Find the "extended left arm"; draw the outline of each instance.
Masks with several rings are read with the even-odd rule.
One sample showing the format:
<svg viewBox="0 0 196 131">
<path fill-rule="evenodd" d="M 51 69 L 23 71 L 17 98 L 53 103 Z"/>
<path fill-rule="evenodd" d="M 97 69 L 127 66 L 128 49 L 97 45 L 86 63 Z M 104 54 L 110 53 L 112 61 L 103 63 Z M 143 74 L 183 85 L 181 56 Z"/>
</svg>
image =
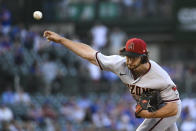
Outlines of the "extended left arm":
<svg viewBox="0 0 196 131">
<path fill-rule="evenodd" d="M 154 112 L 150 112 L 147 110 L 143 110 L 137 115 L 143 118 L 163 118 L 173 116 L 177 114 L 178 110 L 177 103 L 175 102 L 168 102 L 170 103 L 165 103 L 167 104 L 158 110 Z"/>
</svg>

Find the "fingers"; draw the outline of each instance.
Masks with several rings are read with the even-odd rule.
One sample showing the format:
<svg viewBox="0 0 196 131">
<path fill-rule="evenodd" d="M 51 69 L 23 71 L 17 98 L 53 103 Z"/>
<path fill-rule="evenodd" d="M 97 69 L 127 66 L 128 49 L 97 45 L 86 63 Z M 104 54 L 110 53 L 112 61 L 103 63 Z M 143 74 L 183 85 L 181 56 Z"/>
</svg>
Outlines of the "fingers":
<svg viewBox="0 0 196 131">
<path fill-rule="evenodd" d="M 135 110 L 136 114 L 138 114 L 143 110 L 141 106 L 142 105 L 137 104 L 136 107 L 136 112 Z"/>
<path fill-rule="evenodd" d="M 58 35 L 55 33 L 51 31 L 45 31 L 43 35 L 43 37 L 45 37 L 48 41 L 52 41 L 56 42 L 57 41 Z"/>
<path fill-rule="evenodd" d="M 43 35 L 45 37 L 49 36 L 51 34 L 50 31 L 45 31 Z"/>
<path fill-rule="evenodd" d="M 49 36 L 51 35 L 51 31 L 45 31 L 43 35 L 43 37 L 44 37 L 48 40 L 46 41 L 50 41 Z"/>
</svg>

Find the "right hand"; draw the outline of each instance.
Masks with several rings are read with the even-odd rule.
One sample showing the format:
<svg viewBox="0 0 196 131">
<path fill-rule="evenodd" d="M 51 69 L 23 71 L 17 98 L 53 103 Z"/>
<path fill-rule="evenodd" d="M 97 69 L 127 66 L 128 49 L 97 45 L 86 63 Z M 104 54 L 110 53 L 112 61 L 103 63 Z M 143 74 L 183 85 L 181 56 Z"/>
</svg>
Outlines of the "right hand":
<svg viewBox="0 0 196 131">
<path fill-rule="evenodd" d="M 50 41 L 57 42 L 55 43 L 60 43 L 60 41 L 61 41 L 63 37 L 62 37 L 56 33 L 51 31 L 45 31 L 43 35 L 44 37 Z"/>
</svg>

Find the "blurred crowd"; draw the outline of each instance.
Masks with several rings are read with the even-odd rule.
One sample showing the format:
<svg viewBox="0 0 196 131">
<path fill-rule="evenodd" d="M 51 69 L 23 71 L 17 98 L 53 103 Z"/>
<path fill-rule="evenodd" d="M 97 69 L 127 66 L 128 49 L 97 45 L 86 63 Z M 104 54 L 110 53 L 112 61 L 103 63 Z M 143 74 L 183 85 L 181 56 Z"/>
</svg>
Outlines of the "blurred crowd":
<svg viewBox="0 0 196 131">
<path fill-rule="evenodd" d="M 118 93 L 95 94 L 91 93 L 91 94 L 71 96 L 67 96 L 60 94 L 45 96 L 39 93 L 31 95 L 26 92 L 22 90 L 15 92 L 9 88 L 1 94 L 0 114 L 0 130 L 19 131 L 40 131 L 44 130 L 51 131 L 96 131 L 100 130 L 107 131 L 134 131 L 143 120 L 142 118 L 135 118 L 134 112 L 136 103 L 129 93 L 117 94 Z M 196 115 L 195 111 L 196 107 L 196 99 L 191 97 L 187 98 L 182 98 L 182 111 L 181 116 L 177 123 L 180 131 L 196 131 L 196 126 L 195 124 L 196 120 Z"/>
<path fill-rule="evenodd" d="M 88 20 L 95 17 L 96 13 L 92 13 L 97 11 L 98 16 L 96 17 L 107 19 L 107 17 L 123 17 L 127 19 L 137 18 L 159 16 L 163 16 L 167 18 L 171 16 L 173 0 L 166 0 L 168 1 L 160 0 L 147 0 L 149 1 L 143 0 L 93 0 L 60 0 L 57 2 L 46 1 L 45 0 L 44 5 L 48 5 L 55 4 L 56 2 L 57 15 L 61 15 L 59 17 L 65 18 L 67 16 L 73 15 L 74 13 L 71 6 L 75 5 L 76 8 L 72 8 L 77 12 L 77 5 L 80 5 L 80 11 L 80 15 L 79 16 L 79 12 L 77 17 L 80 17 L 80 20 Z M 91 4 L 96 6 L 97 10 L 93 10 L 94 6 L 91 6 Z M 66 14 L 67 15 L 59 13 L 61 12 L 65 12 Z M 47 13 L 47 9 L 50 10 L 49 8 L 45 8 Z M 88 6 L 83 6 L 86 4 Z M 83 7 L 81 10 L 81 7 Z"/>
<path fill-rule="evenodd" d="M 35 90 L 41 86 L 46 87 L 44 92 L 51 92 L 51 85 L 55 82 L 59 84 L 63 84 L 64 77 L 69 76 L 78 76 L 79 79 L 85 76 L 85 78 L 96 82 L 101 80 L 105 80 L 109 82 L 116 81 L 120 80 L 113 73 L 107 72 L 102 72 L 98 67 L 93 65 L 78 57 L 74 54 L 65 48 L 58 44 L 46 41 L 42 36 L 43 32 L 46 28 L 57 32 L 66 37 L 71 39 L 75 41 L 87 43 L 97 50 L 102 52 L 107 55 L 108 54 L 118 54 L 119 49 L 124 45 L 125 41 L 129 38 L 127 33 L 122 30 L 118 27 L 110 28 L 103 24 L 99 22 L 95 23 L 89 31 L 87 32 L 85 37 L 83 36 L 81 37 L 78 33 L 73 24 L 67 25 L 56 26 L 52 25 L 32 26 L 25 27 L 23 24 L 15 25 L 11 25 L 11 14 L 8 9 L 2 7 L 0 18 L 1 22 L 0 29 L 0 56 L 1 68 L 5 75 L 9 74 L 12 76 L 25 76 L 23 82 L 29 83 L 30 88 Z M 170 74 L 172 78 L 183 92 L 190 93 L 194 90 L 194 86 L 196 78 L 196 73 L 194 63 L 184 63 L 178 56 L 178 60 L 175 63 L 171 58 L 166 61 L 161 61 L 165 70 Z M 176 47 L 175 50 L 179 50 Z M 186 58 L 189 58 L 188 54 Z"/>
<path fill-rule="evenodd" d="M 1 101 L 0 112 L 5 112 L 0 115 L 1 127 L 2 130 L 9 129 L 12 131 L 33 130 L 31 131 L 37 130 L 58 131 L 76 131 L 87 130 L 91 131 L 100 129 L 105 130 L 125 130 L 130 131 L 135 129 L 142 121 L 142 119 L 135 119 L 134 112 L 135 102 L 129 94 L 122 94 L 122 96 L 115 94 L 91 94 L 83 96 L 79 95 L 75 96 L 65 96 L 61 94 L 46 96 L 40 94 L 32 95 L 22 91 L 18 92 L 14 92 L 9 89 L 2 94 Z"/>
<path fill-rule="evenodd" d="M 43 80 L 44 86 L 48 87 L 45 89 L 49 92 L 51 83 L 56 80 L 57 81 L 65 76 L 79 76 L 83 74 L 94 81 L 98 81 L 103 78 L 111 80 L 117 80 L 116 76 L 108 72 L 101 73 L 99 68 L 77 57 L 71 52 L 64 48 L 60 45 L 46 41 L 42 36 L 43 30 L 38 27 L 34 27 L 28 28 L 23 25 L 14 25 L 8 24 L 4 25 L 2 21 L 0 33 L 0 51 L 1 59 L 0 57 L 1 65 L 1 69 L 9 73 L 13 76 L 28 76 L 33 76 L 29 79 L 35 79 L 31 84 L 36 83 L 36 80 L 40 81 Z M 89 32 L 90 35 L 88 43 L 92 44 L 92 47 L 98 50 L 108 49 L 106 50 L 111 54 L 118 54 L 118 51 L 127 38 L 127 34 L 117 27 L 115 27 L 109 31 L 107 27 L 99 23 L 97 23 Z M 82 41 L 75 31 L 71 29 L 71 31 L 65 32 L 68 31 L 64 29 L 59 32 L 68 38 L 73 39 L 71 40 L 82 42 Z M 10 14 L 8 19 L 7 17 L 4 21 L 10 21 L 11 17 Z M 56 27 L 53 31 L 58 31 Z M 87 76 L 86 72 L 89 72 L 89 75 Z M 2 12 L 2 16 L 4 16 L 4 12 Z M 85 41 L 88 39 L 82 39 Z M 8 14 L 10 12 L 7 10 Z"/>
<path fill-rule="evenodd" d="M 67 81 L 72 82 L 72 79 L 68 79 L 68 77 L 80 79 L 80 82 L 77 87 L 80 88 L 91 79 L 95 83 L 106 81 L 111 84 L 119 80 L 113 73 L 107 72 L 101 72 L 99 68 L 81 59 L 66 49 L 55 43 L 48 42 L 42 37 L 43 29 L 34 27 L 26 27 L 24 24 L 12 25 L 11 21 L 12 17 L 10 11 L 3 6 L 0 10 L 0 54 L 1 92 L 2 94 L 0 108 L 0 129 L 15 131 L 32 130 L 39 130 L 56 131 L 60 130 L 67 131 L 87 130 L 91 131 L 100 129 L 103 130 L 118 130 L 129 131 L 134 130 L 141 123 L 143 119 L 136 119 L 134 113 L 135 103 L 129 93 L 117 94 L 113 93 L 101 94 L 100 95 L 92 93 L 85 96 L 78 95 L 74 96 L 66 96 L 59 93 L 64 86 L 62 82 Z M 175 63 L 163 64 L 164 69 L 171 75 L 172 79 L 176 82 L 183 97 L 183 105 L 181 118 L 178 122 L 178 125 L 181 131 L 192 131 L 196 130 L 195 124 L 196 120 L 196 114 L 194 111 L 196 108 L 196 101 L 194 97 L 190 97 L 193 93 L 195 89 L 193 88 L 196 80 L 196 69 L 194 65 L 186 63 L 186 65 L 182 62 Z M 89 30 L 87 38 L 81 37 L 74 28 L 74 25 L 69 25 L 69 32 L 66 27 L 62 30 L 57 27 L 50 27 L 62 35 L 75 41 L 88 43 L 94 48 L 108 54 L 118 54 L 118 50 L 123 46 L 128 37 L 128 34 L 119 28 L 115 27 L 111 29 L 104 25 L 98 22 Z M 16 78 L 20 77 L 22 87 L 20 88 L 14 89 L 14 79 L 10 79 L 10 77 L 6 78 L 9 73 L 12 78 Z M 54 94 L 53 87 L 58 87 L 58 90 Z M 130 0 L 125 0 L 122 2 L 135 2 Z M 72 84 L 65 86 L 70 88 L 72 88 Z M 45 93 L 45 95 L 37 93 L 39 92 Z M 54 95 L 49 95 L 52 91 Z"/>
</svg>

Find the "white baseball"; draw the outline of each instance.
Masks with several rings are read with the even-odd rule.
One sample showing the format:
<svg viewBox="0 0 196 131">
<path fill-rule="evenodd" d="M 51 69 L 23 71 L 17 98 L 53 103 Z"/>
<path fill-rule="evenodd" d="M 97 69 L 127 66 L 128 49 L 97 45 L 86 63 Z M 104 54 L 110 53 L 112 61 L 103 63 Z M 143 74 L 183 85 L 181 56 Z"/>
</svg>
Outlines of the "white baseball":
<svg viewBox="0 0 196 131">
<path fill-rule="evenodd" d="M 41 11 L 34 11 L 33 15 L 34 19 L 39 20 L 43 17 L 41 16 L 43 16 Z"/>
</svg>

